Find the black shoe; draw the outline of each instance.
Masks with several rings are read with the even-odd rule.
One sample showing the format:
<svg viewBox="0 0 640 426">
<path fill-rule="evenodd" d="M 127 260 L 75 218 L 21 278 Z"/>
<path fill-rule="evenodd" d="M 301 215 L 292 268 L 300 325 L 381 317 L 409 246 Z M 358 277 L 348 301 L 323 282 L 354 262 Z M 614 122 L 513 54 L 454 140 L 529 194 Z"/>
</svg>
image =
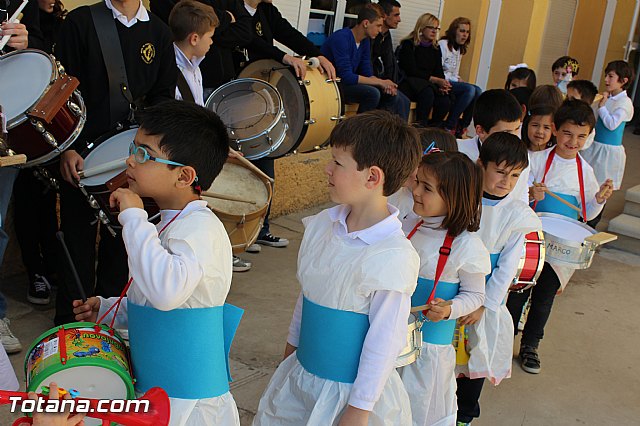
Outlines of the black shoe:
<svg viewBox="0 0 640 426">
<path fill-rule="evenodd" d="M 49 304 L 50 300 L 50 285 L 48 281 L 44 276 L 36 274 L 35 279 L 30 285 L 28 290 L 27 299 L 30 302 L 34 304 L 43 305 Z"/>
<path fill-rule="evenodd" d="M 529 346 L 523 345 L 520 349 L 519 357 L 521 362 L 521 366 L 523 370 L 529 373 L 534 374 L 538 374 L 541 370 L 541 366 L 539 357 L 537 352 L 537 348 Z"/>
<path fill-rule="evenodd" d="M 289 245 L 289 240 L 284 238 L 273 236 L 270 232 L 263 235 L 259 236 L 256 242 L 258 244 L 273 247 L 285 247 Z"/>
</svg>

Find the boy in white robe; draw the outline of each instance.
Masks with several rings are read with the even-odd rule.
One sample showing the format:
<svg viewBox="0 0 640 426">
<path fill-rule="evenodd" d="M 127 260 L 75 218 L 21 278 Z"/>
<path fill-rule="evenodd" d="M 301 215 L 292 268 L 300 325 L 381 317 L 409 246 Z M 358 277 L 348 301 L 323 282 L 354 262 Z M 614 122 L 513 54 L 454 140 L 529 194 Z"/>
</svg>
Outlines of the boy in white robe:
<svg viewBox="0 0 640 426">
<path fill-rule="evenodd" d="M 131 146 L 127 165 L 128 189 L 119 189 L 112 193 L 110 203 L 120 211 L 118 218 L 123 227 L 123 237 L 127 250 L 131 284 L 115 318 L 115 328 L 128 328 L 137 392 L 143 392 L 154 386 L 162 387 L 168 393 L 171 403 L 170 425 L 240 425 L 236 403 L 229 391 L 226 367 L 228 351 L 223 336 L 230 333 L 225 323 L 230 316 L 223 306 L 231 284 L 231 245 L 223 225 L 200 198 L 201 186 L 208 188 L 221 170 L 228 156 L 228 138 L 225 126 L 215 114 L 195 104 L 177 101 L 171 101 L 145 110 L 138 117 L 140 127 Z M 113 320 L 113 311 L 109 312 L 118 298 L 91 297 L 84 303 L 79 300 L 73 302 L 76 319 L 94 322 L 108 312 L 105 321 Z M 140 196 L 153 198 L 161 211 L 161 222 L 157 227 L 147 221 L 147 213 L 144 209 Z M 184 349 L 181 342 L 198 341 L 198 351 Z"/>
<path fill-rule="evenodd" d="M 540 220 L 530 207 L 522 201 L 508 196 L 515 187 L 521 173 L 528 165 L 528 151 L 526 146 L 516 135 L 501 132 L 490 135 L 481 146 L 478 164 L 483 168 L 483 184 L 482 213 L 478 235 L 490 253 L 492 272 L 486 279 L 485 300 L 483 305 L 471 314 L 461 317 L 458 322 L 468 334 L 469 364 L 456 366 L 458 407 L 457 424 L 468 424 L 480 415 L 479 401 L 485 377 L 496 386 L 503 379 L 511 376 L 514 328 L 506 303 L 509 288 L 516 274 L 523 250 L 525 235 L 530 232 L 543 229 Z"/>
<path fill-rule="evenodd" d="M 326 168 L 331 199 L 339 205 L 303 220 L 305 231 L 298 257 L 298 276 L 302 289 L 291 323 L 284 360 L 277 369 L 260 401 L 253 425 L 411 425 L 411 413 L 408 396 L 393 365 L 406 342 L 409 310 L 418 272 L 419 258 L 402 232 L 397 209 L 387 203 L 387 196 L 397 191 L 417 165 L 420 153 L 416 131 L 395 115 L 377 110 L 357 115 L 342 122 L 333 131 L 330 140 L 333 158 Z"/>
</svg>

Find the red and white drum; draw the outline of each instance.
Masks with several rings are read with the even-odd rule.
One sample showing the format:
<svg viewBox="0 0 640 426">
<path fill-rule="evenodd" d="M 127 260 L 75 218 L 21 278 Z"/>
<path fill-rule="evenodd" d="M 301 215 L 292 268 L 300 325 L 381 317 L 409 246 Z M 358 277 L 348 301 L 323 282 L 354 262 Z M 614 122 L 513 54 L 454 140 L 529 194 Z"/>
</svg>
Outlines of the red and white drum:
<svg viewBox="0 0 640 426">
<path fill-rule="evenodd" d="M 523 254 L 520 260 L 517 274 L 510 286 L 509 290 L 513 292 L 521 292 L 530 288 L 535 285 L 544 265 L 545 253 L 544 235 L 542 231 L 534 231 L 525 235 Z"/>
</svg>

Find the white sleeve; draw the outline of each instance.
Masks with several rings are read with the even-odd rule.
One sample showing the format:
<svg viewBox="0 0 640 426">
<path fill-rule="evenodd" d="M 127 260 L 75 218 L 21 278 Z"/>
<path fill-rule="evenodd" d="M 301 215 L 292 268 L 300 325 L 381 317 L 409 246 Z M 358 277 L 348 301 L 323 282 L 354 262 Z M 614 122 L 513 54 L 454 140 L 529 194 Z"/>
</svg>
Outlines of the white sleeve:
<svg viewBox="0 0 640 426">
<path fill-rule="evenodd" d="M 11 391 L 18 391 L 20 387 L 19 383 L 16 376 L 15 372 L 5 350 L 3 346 L 0 350 L 0 389 Z M 48 385 L 48 381 L 46 384 Z"/>
<path fill-rule="evenodd" d="M 124 297 L 118 309 L 114 307 L 104 319 L 101 323 L 110 324 L 117 309 L 118 311 L 114 323 L 113 328 L 118 329 L 128 329 L 128 310 L 127 297 Z M 98 296 L 101 302 L 98 314 L 98 320 L 118 301 L 118 297 L 105 298 Z"/>
<path fill-rule="evenodd" d="M 471 313 L 483 305 L 485 294 L 485 274 L 478 272 L 470 273 L 459 269 L 458 273 L 460 280 L 460 288 L 459 292 L 454 298 L 451 307 L 451 313 L 449 319 L 456 319 L 460 317 Z"/>
<path fill-rule="evenodd" d="M 349 405 L 370 412 L 379 398 L 390 375 L 393 371 L 397 357 L 406 344 L 408 318 L 410 313 L 411 303 L 410 295 L 395 291 L 381 290 L 373 293 L 369 313 L 370 326 L 365 339 L 360 359 L 357 376 L 352 388 L 349 400 Z"/>
<path fill-rule="evenodd" d="M 286 342 L 297 348 L 299 345 L 299 341 L 301 325 L 302 308 L 303 300 L 303 296 L 301 292 L 297 300 L 289 328 L 289 333 Z"/>
<path fill-rule="evenodd" d="M 136 286 L 154 308 L 165 311 L 175 309 L 184 304 L 191 295 L 199 283 L 203 275 L 203 270 L 192 248 L 184 239 L 168 239 L 168 249 L 162 246 L 155 226 L 147 221 L 147 214 L 143 209 L 131 208 L 120 213 L 118 219 L 123 226 L 122 235 L 128 253 L 130 274 L 133 278 Z"/>
<path fill-rule="evenodd" d="M 496 267 L 493 271 L 492 276 L 486 284 L 486 288 L 484 306 L 494 312 L 498 310 L 506 296 L 510 285 L 517 272 L 519 261 L 521 257 L 524 244 L 524 233 L 519 233 L 515 232 L 509 238 L 500 254 Z"/>
<path fill-rule="evenodd" d="M 604 106 L 598 109 L 598 114 L 602 121 L 605 126 L 610 130 L 615 130 L 624 121 L 629 121 L 630 119 L 628 111 L 622 107 L 616 108 L 612 113 Z"/>
<path fill-rule="evenodd" d="M 595 199 L 595 195 L 590 201 L 586 202 L 586 209 L 587 221 L 592 220 L 596 217 L 597 217 L 603 209 L 606 202 L 601 204 L 598 203 L 596 197 Z"/>
</svg>

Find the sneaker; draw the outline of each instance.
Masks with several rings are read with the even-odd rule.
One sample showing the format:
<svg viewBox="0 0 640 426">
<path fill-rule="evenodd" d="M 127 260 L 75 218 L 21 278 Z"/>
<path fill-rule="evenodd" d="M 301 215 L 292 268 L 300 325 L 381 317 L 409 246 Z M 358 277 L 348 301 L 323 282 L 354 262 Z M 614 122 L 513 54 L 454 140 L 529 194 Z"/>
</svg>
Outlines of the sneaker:
<svg viewBox="0 0 640 426">
<path fill-rule="evenodd" d="M 463 422 L 461 421 L 457 421 L 456 426 L 468 426 L 471 424 L 469 423 Z"/>
<path fill-rule="evenodd" d="M 289 240 L 287 239 L 274 236 L 270 233 L 266 233 L 266 234 L 259 236 L 256 242 L 258 244 L 273 247 L 285 247 L 289 245 Z"/>
<path fill-rule="evenodd" d="M 233 256 L 233 272 L 243 272 L 248 271 L 252 268 L 252 263 L 248 261 L 244 260 L 239 257 L 235 256 Z"/>
<path fill-rule="evenodd" d="M 9 327 L 11 321 L 7 318 L 2 318 L 0 321 L 0 337 L 2 344 L 4 348 L 8 354 L 17 353 L 21 351 L 22 347 L 20 341 L 13 334 Z"/>
<path fill-rule="evenodd" d="M 248 253 L 260 253 L 261 251 L 261 246 L 258 244 L 255 243 L 247 247 L 245 251 Z"/>
<path fill-rule="evenodd" d="M 50 301 L 50 285 L 48 281 L 44 276 L 36 274 L 35 279 L 30 285 L 28 290 L 27 299 L 30 303 L 41 305 L 47 305 Z"/>
<path fill-rule="evenodd" d="M 523 370 L 529 373 L 534 374 L 538 374 L 541 370 L 541 366 L 539 357 L 537 352 L 537 348 L 529 346 L 523 345 L 520 349 L 519 357 L 521 362 L 521 366 Z"/>
</svg>

